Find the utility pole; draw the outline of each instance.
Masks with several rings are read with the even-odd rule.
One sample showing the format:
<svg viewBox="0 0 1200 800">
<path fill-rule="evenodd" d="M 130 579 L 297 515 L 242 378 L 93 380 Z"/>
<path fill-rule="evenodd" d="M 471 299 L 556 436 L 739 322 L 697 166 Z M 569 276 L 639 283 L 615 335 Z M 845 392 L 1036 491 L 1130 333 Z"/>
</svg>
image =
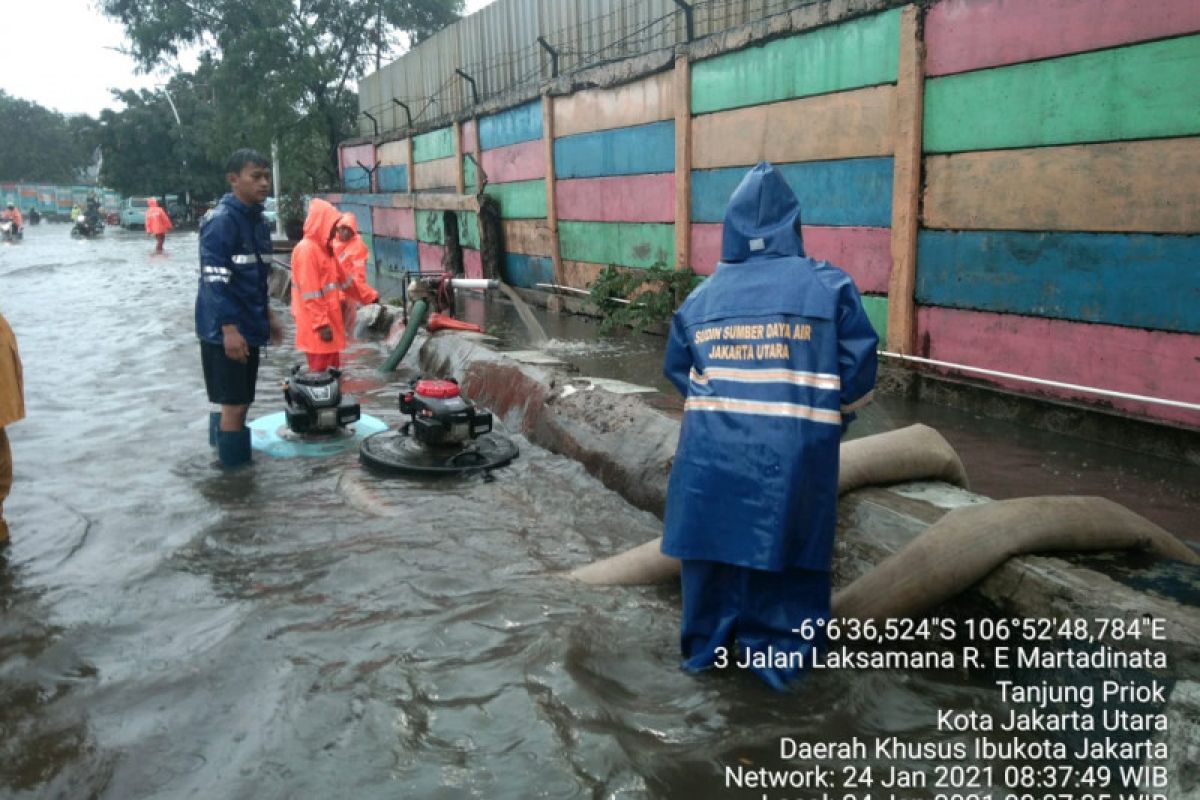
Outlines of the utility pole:
<svg viewBox="0 0 1200 800">
<path fill-rule="evenodd" d="M 183 137 L 183 128 L 179 114 L 171 96 L 164 85 L 159 87 L 166 98 L 173 113 L 176 123 L 180 130 L 180 138 L 181 144 Z M 189 178 L 186 154 L 182 158 L 185 175 L 185 204 L 189 220 L 191 212 L 190 190 L 187 184 Z"/>
<path fill-rule="evenodd" d="M 282 214 L 280 214 L 281 196 L 279 150 L 277 139 L 273 139 L 271 146 L 271 154 L 273 177 L 273 193 L 276 200 L 276 209 L 275 232 L 277 238 L 284 239 Z"/>
</svg>

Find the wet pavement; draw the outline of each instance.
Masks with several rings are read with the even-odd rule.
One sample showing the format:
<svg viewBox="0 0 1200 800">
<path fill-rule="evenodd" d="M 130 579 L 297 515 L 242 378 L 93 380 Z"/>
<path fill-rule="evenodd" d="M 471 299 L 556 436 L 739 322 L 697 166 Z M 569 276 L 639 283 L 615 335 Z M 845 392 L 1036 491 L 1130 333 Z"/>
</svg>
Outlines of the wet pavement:
<svg viewBox="0 0 1200 800">
<path fill-rule="evenodd" d="M 27 418 L 10 428 L 17 479 L 5 508 L 15 542 L 0 558 L 0 798 L 206 798 L 760 798 L 762 790 L 727 790 L 724 767 L 775 763 L 779 736 L 817 742 L 893 734 L 917 741 L 963 739 L 933 730 L 937 708 L 998 709 L 996 689 L 954 673 L 844 672 L 815 674 L 794 695 L 776 696 L 745 675 L 688 676 L 677 669 L 678 590 L 671 588 L 600 589 L 568 584 L 557 573 L 656 536 L 660 523 L 606 490 L 575 463 L 521 441 L 521 457 L 495 474 L 434 482 L 378 478 L 362 471 L 353 453 L 318 460 L 258 458 L 252 470 L 224 475 L 207 443 L 205 400 L 192 324 L 196 280 L 195 233 L 169 237 L 167 257 L 152 257 L 150 238 L 111 230 L 99 241 L 72 241 L 65 225 L 41 225 L 19 246 L 0 248 L 0 307 L 17 333 L 25 368 Z M 863 433 L 931 413 L 964 454 L 979 491 L 989 492 L 977 456 L 1019 485 L 1045 492 L 1050 476 L 1101 476 L 1100 482 L 1159 487 L 1157 475 L 1124 472 L 1119 458 L 1096 470 L 1091 452 L 1056 443 L 1044 450 L 1016 433 L 989 440 L 991 426 L 959 416 L 882 405 L 859 426 Z M 627 336 L 581 345 L 593 322 L 545 317 L 546 332 L 588 372 L 657 386 L 658 340 Z M 349 375 L 366 412 L 397 423 L 396 390 L 373 372 L 382 350 L 373 342 L 353 349 Z M 298 357 L 286 346 L 266 351 L 252 417 L 281 410 L 278 383 Z M 499 304 L 488 311 L 504 347 L 522 347 L 511 308 Z M 1164 481 L 1158 491 L 1171 514 L 1194 508 L 1195 497 Z M 941 763 L 935 758 L 913 758 L 916 767 Z"/>
</svg>

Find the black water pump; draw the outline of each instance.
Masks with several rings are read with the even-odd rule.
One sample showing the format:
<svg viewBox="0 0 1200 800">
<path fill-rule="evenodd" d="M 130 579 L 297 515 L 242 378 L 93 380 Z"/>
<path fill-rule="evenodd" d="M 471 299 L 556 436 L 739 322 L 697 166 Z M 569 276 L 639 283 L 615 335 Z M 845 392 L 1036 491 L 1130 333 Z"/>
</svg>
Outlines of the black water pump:
<svg viewBox="0 0 1200 800">
<path fill-rule="evenodd" d="M 294 367 L 291 376 L 283 382 L 283 388 L 286 405 L 285 415 L 288 428 L 299 434 L 324 433 L 335 433 L 343 427 L 360 419 L 360 405 L 351 398 L 342 396 L 339 380 L 342 371 L 332 368 L 317 372 L 302 371 L 302 366 Z"/>
<path fill-rule="evenodd" d="M 492 431 L 492 416 L 489 412 L 476 409 L 472 403 L 461 396 L 458 384 L 452 381 L 426 379 L 417 381 L 410 389 L 400 394 L 399 407 L 401 413 L 409 415 L 412 435 L 421 444 L 434 447 L 460 446 Z"/>
</svg>

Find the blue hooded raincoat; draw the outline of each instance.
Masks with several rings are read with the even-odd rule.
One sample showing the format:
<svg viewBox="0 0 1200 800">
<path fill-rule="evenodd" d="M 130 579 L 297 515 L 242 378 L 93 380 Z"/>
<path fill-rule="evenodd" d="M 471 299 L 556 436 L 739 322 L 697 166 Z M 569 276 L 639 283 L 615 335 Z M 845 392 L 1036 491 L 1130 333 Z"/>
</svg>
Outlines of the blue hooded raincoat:
<svg viewBox="0 0 1200 800">
<path fill-rule="evenodd" d="M 747 626 L 737 610 L 759 617 L 773 605 L 753 589 L 715 568 L 721 564 L 756 571 L 805 570 L 826 588 L 805 588 L 802 605 L 811 605 L 813 595 L 824 595 L 824 607 L 813 612 L 828 615 L 828 577 L 836 517 L 839 438 L 855 409 L 869 401 L 875 380 L 877 339 L 852 280 L 840 268 L 805 257 L 799 229 L 800 203 L 779 173 L 764 161 L 749 172 L 732 195 L 724 220 L 722 259 L 715 273 L 690 295 L 674 316 L 663 372 L 687 399 L 668 491 L 662 552 L 684 560 L 684 649 L 693 666 L 712 664 L 711 655 L 696 650 L 723 644 L 718 640 Z M 708 599 L 702 605 L 686 584 L 701 569 L 706 570 Z M 773 578 L 766 585 L 785 606 L 788 582 Z M 801 619 L 759 620 L 757 628 L 796 627 Z M 728 603 L 714 602 L 711 592 L 726 592 Z"/>
</svg>

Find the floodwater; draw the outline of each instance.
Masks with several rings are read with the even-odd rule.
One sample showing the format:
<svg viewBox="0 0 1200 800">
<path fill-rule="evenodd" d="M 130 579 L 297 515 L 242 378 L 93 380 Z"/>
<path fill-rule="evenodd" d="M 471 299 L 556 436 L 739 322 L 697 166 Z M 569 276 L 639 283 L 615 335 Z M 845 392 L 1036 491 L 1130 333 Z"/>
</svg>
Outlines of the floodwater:
<svg viewBox="0 0 1200 800">
<path fill-rule="evenodd" d="M 937 709 L 1000 709 L 995 688 L 951 672 L 843 672 L 815 674 L 792 695 L 775 695 L 745 674 L 690 677 L 677 669 L 678 591 L 672 587 L 601 589 L 568 584 L 559 573 L 658 535 L 659 522 L 607 491 L 576 464 L 521 441 L 521 457 L 492 475 L 432 482 L 379 478 L 363 472 L 352 453 L 319 460 L 271 460 L 259 454 L 252 470 L 222 474 L 207 443 L 205 400 L 191 318 L 196 285 L 195 234 L 172 235 L 166 257 L 153 257 L 148 237 L 111 230 L 99 241 L 72 241 L 65 225 L 31 226 L 24 244 L 0 249 L 0 307 L 17 333 L 25 368 L 27 419 L 10 427 L 17 479 L 5 508 L 15 542 L 0 558 L 0 798 L 761 798 L 763 789 L 728 789 L 725 768 L 779 767 L 779 737 L 816 742 L 895 736 L 908 741 L 959 741 L 967 735 L 934 731 Z M 396 389 L 375 376 L 381 346 L 371 343 L 354 348 L 349 371 L 366 413 L 397 423 Z M 281 410 L 278 382 L 298 358 L 286 345 L 266 352 L 252 417 Z M 587 365 L 651 363 L 657 342 L 621 337 L 596 345 Z M 504 335 L 512 307 L 496 306 L 497 332 Z M 870 754 L 859 766 L 887 767 L 899 761 Z M 927 771 L 941 760 L 916 757 L 901 763 Z M 547 317 L 551 338 L 572 338 Z M 905 791 L 906 798 L 935 797 L 929 788 Z"/>
</svg>

